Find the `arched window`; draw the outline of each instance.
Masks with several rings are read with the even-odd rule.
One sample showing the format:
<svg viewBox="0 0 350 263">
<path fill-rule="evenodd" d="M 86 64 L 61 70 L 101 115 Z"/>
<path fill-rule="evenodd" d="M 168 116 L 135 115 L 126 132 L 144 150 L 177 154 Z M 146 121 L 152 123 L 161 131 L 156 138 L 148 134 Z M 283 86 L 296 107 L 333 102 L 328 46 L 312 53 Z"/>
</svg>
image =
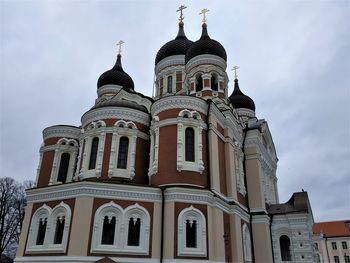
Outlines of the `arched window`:
<svg viewBox="0 0 350 263">
<path fill-rule="evenodd" d="M 194 142 L 195 138 L 194 129 L 190 127 L 187 127 L 185 131 L 185 160 L 187 161 L 194 162 L 195 160 L 195 144 Z"/>
<path fill-rule="evenodd" d="M 43 245 L 44 243 L 46 231 L 47 225 L 47 218 L 45 217 L 41 217 L 39 220 L 38 230 L 36 242 L 36 245 Z"/>
<path fill-rule="evenodd" d="M 128 231 L 128 240 L 127 245 L 130 246 L 139 246 L 140 242 L 140 232 L 141 222 L 140 218 L 130 218 L 129 222 Z"/>
<path fill-rule="evenodd" d="M 66 182 L 69 166 L 70 160 L 70 154 L 68 153 L 63 153 L 61 156 L 61 158 L 58 175 L 57 180 L 58 181 L 64 183 Z"/>
<path fill-rule="evenodd" d="M 172 76 L 168 76 L 167 81 L 167 91 L 169 94 L 172 93 L 172 86 L 173 80 Z"/>
<path fill-rule="evenodd" d="M 211 79 L 211 89 L 215 91 L 218 91 L 218 80 L 216 76 L 212 76 Z"/>
<path fill-rule="evenodd" d="M 178 218 L 178 228 L 177 232 L 178 248 L 178 256 L 206 256 L 207 251 L 206 246 L 207 241 L 206 236 L 206 220 L 204 215 L 201 211 L 197 209 L 192 206 L 184 209 L 180 212 Z"/>
<path fill-rule="evenodd" d="M 186 247 L 189 248 L 196 248 L 197 246 L 197 221 L 195 220 L 186 220 Z"/>
<path fill-rule="evenodd" d="M 54 238 L 54 244 L 62 244 L 62 240 L 64 231 L 65 221 L 65 216 L 58 216 L 56 222 L 56 226 Z"/>
<path fill-rule="evenodd" d="M 117 168 L 122 169 L 126 169 L 127 167 L 128 150 L 129 146 L 129 141 L 128 137 L 121 137 L 120 139 L 118 155 Z"/>
<path fill-rule="evenodd" d="M 242 228 L 243 242 L 244 256 L 244 260 L 247 261 L 252 261 L 251 241 L 250 233 L 249 229 L 245 223 Z"/>
<path fill-rule="evenodd" d="M 284 235 L 283 234 L 280 238 L 280 245 L 281 257 L 282 261 L 289 261 L 293 260 L 291 258 L 290 244 L 290 240 L 288 236 Z"/>
<path fill-rule="evenodd" d="M 111 217 L 105 216 L 103 222 L 102 236 L 101 243 L 103 245 L 113 245 L 114 243 L 114 239 L 116 223 L 116 218 L 115 216 Z"/>
<path fill-rule="evenodd" d="M 93 138 L 91 146 L 90 157 L 89 166 L 89 170 L 95 169 L 96 165 L 97 153 L 98 149 L 99 139 L 100 138 L 97 137 Z"/>
<path fill-rule="evenodd" d="M 196 80 L 196 92 L 201 91 L 203 88 L 203 81 L 202 76 L 198 76 Z"/>
</svg>

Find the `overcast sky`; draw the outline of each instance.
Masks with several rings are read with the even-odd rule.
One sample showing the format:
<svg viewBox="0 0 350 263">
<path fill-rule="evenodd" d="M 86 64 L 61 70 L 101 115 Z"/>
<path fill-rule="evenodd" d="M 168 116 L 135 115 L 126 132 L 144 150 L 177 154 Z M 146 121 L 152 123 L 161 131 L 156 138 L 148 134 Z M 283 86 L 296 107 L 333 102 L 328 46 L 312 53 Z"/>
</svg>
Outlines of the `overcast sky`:
<svg viewBox="0 0 350 263">
<path fill-rule="evenodd" d="M 277 172 L 280 202 L 286 202 L 295 191 L 308 190 L 315 221 L 350 219 L 350 19 L 350 1 L 345 0 L 315 1 L 267 1 L 263 0 L 251 1 L 92 1 L 32 1 L 0 0 L 0 113 L 1 117 L 0 144 L 0 177 L 7 176 L 20 180 L 35 179 L 43 128 L 57 124 L 80 125 L 80 118 L 94 103 L 96 96 L 96 83 L 99 76 L 114 65 L 116 54 L 116 43 L 121 39 L 125 41 L 122 61 L 124 70 L 132 76 L 137 91 L 151 97 L 154 77 L 154 60 L 157 52 L 162 45 L 176 36 L 178 19 L 177 9 L 182 3 L 188 7 L 185 11 L 185 30 L 188 38 L 195 41 L 199 38 L 201 31 L 201 18 L 198 14 L 203 7 L 208 8 L 208 30 L 211 37 L 217 40 L 225 47 L 228 57 L 228 73 L 232 80 L 230 68 L 234 65 L 240 65 L 239 78 L 241 90 L 255 100 L 257 117 L 267 119 L 273 136 L 279 159 Z M 232 81 L 228 91 L 232 93 Z"/>
</svg>

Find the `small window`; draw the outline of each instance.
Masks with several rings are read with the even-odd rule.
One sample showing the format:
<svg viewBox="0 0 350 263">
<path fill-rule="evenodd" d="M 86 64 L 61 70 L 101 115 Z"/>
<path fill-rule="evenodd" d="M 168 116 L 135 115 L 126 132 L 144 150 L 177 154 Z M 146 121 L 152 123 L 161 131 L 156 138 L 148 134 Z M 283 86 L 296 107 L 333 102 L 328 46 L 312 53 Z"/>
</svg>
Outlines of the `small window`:
<svg viewBox="0 0 350 263">
<path fill-rule="evenodd" d="M 342 247 L 343 249 L 347 249 L 348 247 L 346 242 L 344 240 L 342 243 Z"/>
<path fill-rule="evenodd" d="M 345 263 L 350 263 L 350 256 L 346 255 L 345 254 L 344 259 Z"/>
<path fill-rule="evenodd" d="M 194 162 L 195 160 L 195 149 L 194 138 L 195 140 L 194 129 L 190 127 L 185 129 L 185 160 L 190 162 Z"/>
<path fill-rule="evenodd" d="M 140 232 L 141 222 L 140 218 L 131 218 L 129 219 L 128 234 L 128 240 L 127 245 L 130 246 L 139 246 L 140 242 Z"/>
<path fill-rule="evenodd" d="M 39 223 L 38 232 L 37 234 L 36 245 L 43 245 L 45 237 L 47 224 L 47 218 L 40 218 Z"/>
<path fill-rule="evenodd" d="M 56 223 L 56 227 L 54 239 L 54 244 L 62 244 L 63 233 L 64 233 L 65 218 L 64 216 L 62 217 L 57 217 Z"/>
<path fill-rule="evenodd" d="M 289 237 L 285 235 L 284 235 L 280 237 L 280 245 L 281 257 L 282 261 L 291 261 L 290 241 Z"/>
<path fill-rule="evenodd" d="M 126 169 L 127 167 L 128 148 L 129 144 L 129 139 L 126 137 L 121 137 L 120 140 L 119 146 L 118 157 L 117 168 L 122 169 Z"/>
<path fill-rule="evenodd" d="M 65 183 L 66 182 L 69 166 L 70 158 L 70 154 L 68 153 L 63 153 L 61 156 L 61 158 L 58 175 L 57 180 L 59 182 Z"/>
<path fill-rule="evenodd" d="M 203 80 L 201 76 L 198 76 L 196 80 L 196 92 L 201 91 L 203 88 Z"/>
<path fill-rule="evenodd" d="M 318 243 L 314 243 L 315 250 L 316 248 L 318 251 Z"/>
<path fill-rule="evenodd" d="M 186 247 L 189 248 L 196 248 L 197 246 L 197 224 L 196 220 L 190 221 L 191 220 L 186 220 Z"/>
<path fill-rule="evenodd" d="M 336 242 L 332 242 L 332 249 L 335 250 L 337 249 L 337 245 Z"/>
<path fill-rule="evenodd" d="M 114 241 L 115 227 L 116 223 L 116 219 L 115 217 L 111 217 L 105 216 L 104 219 L 103 224 L 102 237 L 101 244 L 106 245 L 113 245 Z"/>
<path fill-rule="evenodd" d="M 334 262 L 336 263 L 340 263 L 339 258 L 338 256 L 334 256 Z"/>
<path fill-rule="evenodd" d="M 211 89 L 215 91 L 218 91 L 218 81 L 216 76 L 212 76 L 211 79 Z"/>
<path fill-rule="evenodd" d="M 173 80 L 172 76 L 168 76 L 167 81 L 167 91 L 169 94 L 172 93 L 172 88 Z"/>
<path fill-rule="evenodd" d="M 95 169 L 96 165 L 97 154 L 99 141 L 99 138 L 95 137 L 96 138 L 93 138 L 91 146 L 90 158 L 89 165 L 89 170 Z"/>
</svg>

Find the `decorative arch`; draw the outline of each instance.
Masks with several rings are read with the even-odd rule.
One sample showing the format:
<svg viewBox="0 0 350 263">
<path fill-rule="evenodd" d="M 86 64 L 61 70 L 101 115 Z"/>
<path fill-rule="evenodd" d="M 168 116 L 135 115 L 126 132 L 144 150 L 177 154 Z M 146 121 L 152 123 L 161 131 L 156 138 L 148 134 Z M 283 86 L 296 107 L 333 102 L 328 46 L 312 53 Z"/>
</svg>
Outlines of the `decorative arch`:
<svg viewBox="0 0 350 263">
<path fill-rule="evenodd" d="M 207 241 L 206 219 L 204 215 L 199 209 L 195 208 L 191 205 L 190 207 L 183 209 L 180 213 L 178 217 L 178 228 L 177 232 L 178 238 L 177 237 L 178 243 L 178 256 L 206 256 L 207 251 L 206 247 Z"/>
<path fill-rule="evenodd" d="M 281 256 L 281 260 L 284 261 L 292 261 L 291 245 L 291 241 L 288 235 L 284 234 L 279 236 L 279 243 Z"/>
<path fill-rule="evenodd" d="M 244 223 L 242 227 L 243 246 L 244 258 L 245 262 L 251 262 L 252 260 L 252 255 L 251 240 L 251 236 L 250 231 L 246 223 Z"/>
</svg>

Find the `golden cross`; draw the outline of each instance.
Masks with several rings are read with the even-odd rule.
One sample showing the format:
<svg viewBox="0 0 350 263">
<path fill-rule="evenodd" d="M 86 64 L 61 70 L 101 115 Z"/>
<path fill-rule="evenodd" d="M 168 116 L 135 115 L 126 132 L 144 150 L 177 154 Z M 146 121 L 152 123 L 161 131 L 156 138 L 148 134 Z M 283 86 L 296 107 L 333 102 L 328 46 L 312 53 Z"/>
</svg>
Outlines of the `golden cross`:
<svg viewBox="0 0 350 263">
<path fill-rule="evenodd" d="M 238 69 L 240 68 L 236 65 L 234 65 L 234 68 L 233 66 L 232 71 L 234 71 L 234 76 L 236 80 L 237 78 L 237 69 Z"/>
<path fill-rule="evenodd" d="M 183 23 L 184 18 L 183 14 L 183 10 L 187 8 L 186 6 L 182 5 L 181 5 L 177 11 L 178 12 L 180 12 L 180 16 L 179 21 L 181 23 Z"/>
<path fill-rule="evenodd" d="M 198 14 L 203 15 L 203 19 L 202 22 L 205 23 L 206 23 L 207 19 L 206 18 L 206 13 L 210 11 L 209 10 L 205 8 L 203 9 L 202 9 L 200 13 Z"/>
<path fill-rule="evenodd" d="M 122 40 L 121 40 L 117 43 L 118 49 L 118 55 L 121 55 L 121 50 L 122 44 L 126 43 Z"/>
</svg>

